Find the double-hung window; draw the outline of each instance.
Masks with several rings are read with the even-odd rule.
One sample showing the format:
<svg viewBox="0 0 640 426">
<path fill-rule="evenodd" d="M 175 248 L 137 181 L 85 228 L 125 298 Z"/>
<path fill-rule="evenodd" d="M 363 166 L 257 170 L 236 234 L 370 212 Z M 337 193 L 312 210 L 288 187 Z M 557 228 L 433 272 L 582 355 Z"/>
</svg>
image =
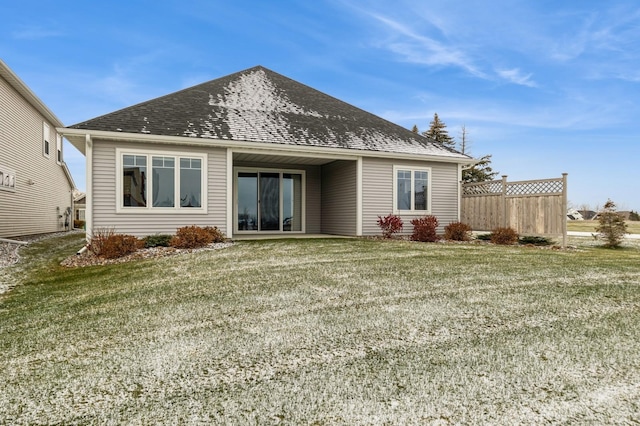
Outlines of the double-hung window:
<svg viewBox="0 0 640 426">
<path fill-rule="evenodd" d="M 48 158 L 50 157 L 50 129 L 49 125 L 45 122 L 43 122 L 43 155 Z"/>
<path fill-rule="evenodd" d="M 421 214 L 427 214 L 431 211 L 430 194 L 430 180 L 431 172 L 430 168 L 418 168 L 399 166 L 394 166 L 394 212 L 398 214 L 404 213 Z"/>
<path fill-rule="evenodd" d="M 117 168 L 118 184 L 118 212 L 146 212 L 206 213 L 206 188 L 205 184 L 206 174 L 206 155 L 181 153 L 133 151 L 119 149 L 117 153 L 118 163 Z"/>
</svg>

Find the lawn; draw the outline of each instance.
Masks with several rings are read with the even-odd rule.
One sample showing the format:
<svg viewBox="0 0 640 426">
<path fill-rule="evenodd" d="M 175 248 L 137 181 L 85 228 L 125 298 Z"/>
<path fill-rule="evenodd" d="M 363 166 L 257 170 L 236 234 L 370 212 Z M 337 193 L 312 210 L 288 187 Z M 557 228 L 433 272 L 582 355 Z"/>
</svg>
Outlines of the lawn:
<svg viewBox="0 0 640 426">
<path fill-rule="evenodd" d="M 584 220 L 582 221 L 567 221 L 567 227 L 568 231 L 589 232 L 595 233 L 595 230 L 599 223 L 597 220 Z M 628 233 L 633 234 L 640 234 L 640 222 L 636 221 L 626 221 L 628 229 Z"/>
<path fill-rule="evenodd" d="M 0 424 L 300 424 L 305 425 L 404 424 L 539 424 L 543 423 L 634 424 L 640 420 L 640 246 L 632 242 L 617 250 L 597 248 L 592 238 L 570 240 L 577 248 L 562 250 L 470 244 L 435 244 L 357 239 L 335 239 L 240 242 L 229 248 L 111 266 L 64 269 L 57 264 L 81 245 L 78 235 L 34 243 L 22 251 L 23 263 L 10 269 L 22 284 L 0 298 Z"/>
</svg>

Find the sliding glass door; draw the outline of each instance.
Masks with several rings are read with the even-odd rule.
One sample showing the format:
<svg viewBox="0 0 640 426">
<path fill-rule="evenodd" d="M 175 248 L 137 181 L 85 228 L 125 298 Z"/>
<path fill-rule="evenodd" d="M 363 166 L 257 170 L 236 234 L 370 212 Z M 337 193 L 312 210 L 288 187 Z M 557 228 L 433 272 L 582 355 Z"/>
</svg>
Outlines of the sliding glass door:
<svg viewBox="0 0 640 426">
<path fill-rule="evenodd" d="M 303 232 L 303 212 L 304 202 L 303 197 L 304 171 L 284 171 L 249 169 L 240 169 L 235 172 L 235 221 L 236 232 Z"/>
</svg>

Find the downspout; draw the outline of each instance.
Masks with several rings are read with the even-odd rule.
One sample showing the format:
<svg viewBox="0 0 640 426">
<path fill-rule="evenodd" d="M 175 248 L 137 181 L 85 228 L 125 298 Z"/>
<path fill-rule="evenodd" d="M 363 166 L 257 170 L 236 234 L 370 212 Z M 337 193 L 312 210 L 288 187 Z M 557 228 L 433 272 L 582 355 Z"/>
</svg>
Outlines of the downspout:
<svg viewBox="0 0 640 426">
<path fill-rule="evenodd" d="M 93 191 L 92 186 L 92 180 L 93 146 L 93 142 L 90 134 L 85 134 L 85 146 L 86 168 L 86 200 L 85 217 L 86 239 L 87 243 L 90 241 L 93 227 L 93 216 L 92 195 Z"/>
<path fill-rule="evenodd" d="M 363 184 L 362 186 L 363 178 L 363 158 L 359 156 L 356 164 L 357 168 L 356 183 L 356 236 L 363 236 Z"/>
<path fill-rule="evenodd" d="M 234 178 L 233 167 L 233 152 L 232 148 L 227 148 L 226 157 L 226 222 L 226 234 L 227 238 L 233 238 L 233 202 L 234 198 L 233 193 L 233 182 Z"/>
</svg>

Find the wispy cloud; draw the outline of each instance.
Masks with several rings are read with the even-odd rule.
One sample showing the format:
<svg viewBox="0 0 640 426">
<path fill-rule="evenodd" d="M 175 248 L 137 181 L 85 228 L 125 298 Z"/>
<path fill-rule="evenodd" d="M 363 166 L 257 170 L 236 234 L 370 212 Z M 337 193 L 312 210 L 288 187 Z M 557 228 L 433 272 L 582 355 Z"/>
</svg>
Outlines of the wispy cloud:
<svg viewBox="0 0 640 426">
<path fill-rule="evenodd" d="M 497 74 L 502 78 L 508 82 L 529 87 L 537 87 L 537 84 L 531 79 L 532 73 L 526 74 L 522 73 L 519 68 L 515 68 L 511 69 L 500 69 L 496 70 Z"/>
<path fill-rule="evenodd" d="M 28 27 L 24 27 L 12 32 L 11 35 L 14 39 L 19 40 L 36 40 L 63 36 L 64 32 L 46 27 L 36 26 L 30 26 Z"/>
<path fill-rule="evenodd" d="M 385 44 L 385 47 L 401 56 L 408 62 L 433 66 L 454 67 L 460 68 L 473 75 L 482 78 L 488 78 L 488 76 L 477 67 L 469 56 L 461 49 L 446 41 L 441 41 L 431 37 L 417 33 L 410 27 L 395 20 L 379 14 L 369 14 L 375 19 L 392 32 L 391 40 Z"/>
</svg>

